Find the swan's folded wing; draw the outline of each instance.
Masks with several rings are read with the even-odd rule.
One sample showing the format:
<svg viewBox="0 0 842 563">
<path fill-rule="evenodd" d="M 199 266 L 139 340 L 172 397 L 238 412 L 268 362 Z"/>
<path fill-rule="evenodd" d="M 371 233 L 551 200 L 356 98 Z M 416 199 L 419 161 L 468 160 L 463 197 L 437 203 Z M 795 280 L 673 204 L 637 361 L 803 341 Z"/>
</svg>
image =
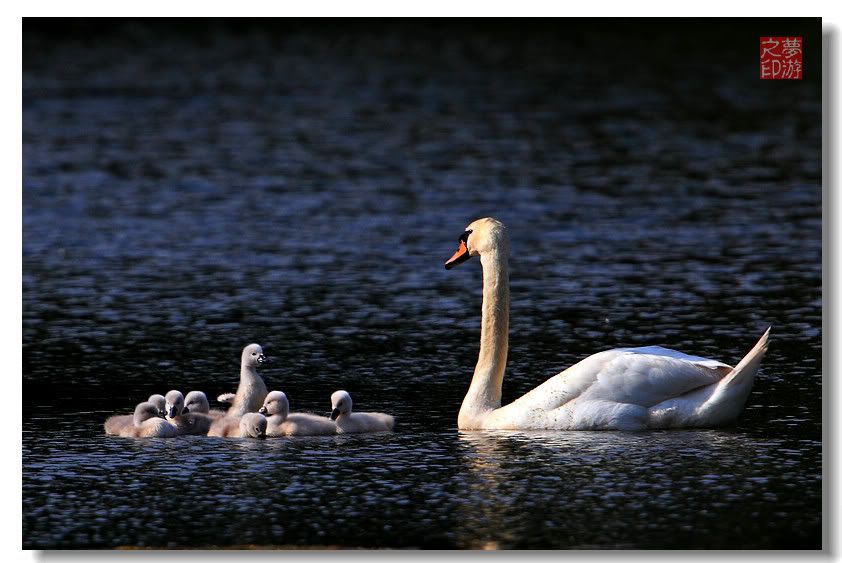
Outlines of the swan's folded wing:
<svg viewBox="0 0 842 563">
<path fill-rule="evenodd" d="M 546 381 L 509 405 L 518 410 L 533 409 L 548 411 L 561 407 L 578 398 L 609 401 L 650 406 L 669 398 L 679 396 L 694 389 L 717 382 L 733 369 L 724 363 L 655 346 L 651 347 L 616 349 L 601 352 L 588 357 Z"/>
<path fill-rule="evenodd" d="M 546 381 L 503 408 L 504 409 L 523 411 L 531 410 L 550 411 L 565 405 L 580 396 L 596 383 L 598 375 L 604 368 L 616 355 L 617 350 L 610 350 L 591 355 Z"/>
<path fill-rule="evenodd" d="M 613 351 L 633 354 L 655 356 L 683 361 L 704 367 L 713 369 L 724 368 L 733 369 L 731 366 L 719 361 L 697 356 L 687 354 L 674 350 L 657 346 L 649 346 L 647 347 L 625 348 L 614 349 Z"/>
<path fill-rule="evenodd" d="M 612 350 L 612 357 L 602 365 L 593 384 L 582 395 L 582 399 L 595 399 L 634 404 L 648 407 L 668 399 L 677 397 L 695 389 L 716 383 L 731 371 L 732 367 L 718 361 L 690 355 L 664 348 L 654 346 L 641 348 L 631 348 Z"/>
</svg>

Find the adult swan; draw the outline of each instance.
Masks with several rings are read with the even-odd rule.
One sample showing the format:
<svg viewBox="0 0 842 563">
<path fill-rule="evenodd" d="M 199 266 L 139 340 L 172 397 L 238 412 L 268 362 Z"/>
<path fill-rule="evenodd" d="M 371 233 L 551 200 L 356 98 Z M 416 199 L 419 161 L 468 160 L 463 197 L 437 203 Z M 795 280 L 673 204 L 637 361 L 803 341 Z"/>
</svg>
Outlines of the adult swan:
<svg viewBox="0 0 842 563">
<path fill-rule="evenodd" d="M 508 257 L 508 239 L 504 225 L 494 218 L 483 218 L 471 223 L 459 239 L 459 248 L 445 264 L 447 270 L 479 254 L 483 272 L 483 297 L 480 352 L 471 383 L 458 415 L 458 427 L 465 430 L 484 429 L 634 430 L 691 427 L 714 427 L 733 422 L 741 411 L 750 392 L 755 374 L 767 348 L 768 329 L 749 353 L 734 368 L 719 361 L 684 354 L 657 346 L 608 350 L 590 356 L 555 376 L 508 405 L 501 407 L 501 387 L 507 359 L 509 300 Z"/>
</svg>

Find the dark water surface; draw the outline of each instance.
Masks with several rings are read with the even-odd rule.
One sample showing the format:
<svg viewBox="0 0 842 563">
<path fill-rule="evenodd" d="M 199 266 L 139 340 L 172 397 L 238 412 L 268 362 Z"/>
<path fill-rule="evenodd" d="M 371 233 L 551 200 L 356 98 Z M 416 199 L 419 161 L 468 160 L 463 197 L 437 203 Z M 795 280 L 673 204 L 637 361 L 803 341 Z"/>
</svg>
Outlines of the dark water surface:
<svg viewBox="0 0 842 563">
<path fill-rule="evenodd" d="M 221 25 L 151 28 L 145 24 L 68 29 L 24 26 L 23 131 L 23 543 L 26 548 L 270 546 L 625 548 L 819 548 L 821 544 L 821 103 L 818 21 L 793 23 L 791 34 L 805 36 L 806 81 L 758 81 L 756 29 L 750 25 L 658 24 L 631 36 L 580 24 L 469 27 L 425 25 Z M 586 355 L 611 347 L 656 344 L 735 363 L 772 324 L 772 345 L 738 425 L 722 430 L 631 433 L 457 432 L 456 415 L 478 352 L 481 276 L 475 260 L 447 273 L 442 266 L 467 222 L 484 214 L 498 216 L 512 236 L 510 353 L 503 400 L 508 402 Z M 236 389 L 240 348 L 256 340 L 274 360 L 263 372 L 269 388 L 286 391 L 294 409 L 327 413 L 331 391 L 347 388 L 359 409 L 390 411 L 399 421 L 395 434 L 248 441 L 190 437 L 133 441 L 103 436 L 102 421 L 158 391 L 202 389 L 210 396 Z"/>
</svg>

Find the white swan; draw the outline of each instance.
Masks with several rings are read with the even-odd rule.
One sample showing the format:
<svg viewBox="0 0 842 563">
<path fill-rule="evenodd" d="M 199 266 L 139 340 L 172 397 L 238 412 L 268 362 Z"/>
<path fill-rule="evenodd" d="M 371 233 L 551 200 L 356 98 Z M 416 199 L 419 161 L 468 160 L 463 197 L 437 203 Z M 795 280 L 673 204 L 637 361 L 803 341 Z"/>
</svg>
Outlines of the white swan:
<svg viewBox="0 0 842 563">
<path fill-rule="evenodd" d="M 113 415 L 106 419 L 104 426 L 106 434 L 113 435 L 119 435 L 122 429 L 133 425 L 134 421 L 134 414 L 127 414 L 125 415 Z M 146 401 L 152 403 L 158 410 L 158 416 L 163 417 L 165 413 L 165 396 L 158 394 L 153 394 Z"/>
<path fill-rule="evenodd" d="M 191 391 L 184 397 L 184 408 L 182 414 L 193 413 L 205 414 L 214 419 L 220 418 L 226 414 L 225 411 L 210 409 L 208 398 L 204 392 L 200 391 Z M 233 400 L 233 394 L 231 394 L 232 398 Z"/>
<path fill-rule="evenodd" d="M 329 435 L 336 434 L 337 429 L 335 423 L 327 418 L 305 413 L 289 413 L 289 404 L 287 396 L 282 391 L 272 391 L 267 396 L 262 407 L 260 408 L 259 413 L 265 415 L 267 419 L 267 436 L 300 436 Z"/>
<path fill-rule="evenodd" d="M 142 402 L 137 405 L 132 416 L 132 424 L 122 425 L 118 428 L 113 425 L 109 426 L 109 421 L 119 417 L 111 417 L 105 424 L 107 433 L 124 437 L 173 437 L 179 434 L 178 429 L 172 424 L 160 417 L 158 408 L 155 404 L 148 402 Z"/>
<path fill-rule="evenodd" d="M 267 429 L 267 421 L 266 417 L 258 413 L 247 413 L 241 417 L 239 425 L 239 437 L 246 438 L 265 438 Z"/>
<path fill-rule="evenodd" d="M 504 225 L 496 219 L 484 218 L 471 223 L 459 239 L 459 248 L 444 266 L 449 269 L 473 256 L 479 255 L 483 273 L 483 295 L 480 352 L 471 383 L 458 415 L 458 427 L 465 430 L 482 429 L 640 430 L 650 428 L 713 427 L 733 422 L 741 412 L 752 386 L 754 377 L 767 348 L 769 333 L 768 329 L 749 353 L 734 368 L 721 362 L 685 354 L 656 346 L 608 350 L 592 355 L 560 373 L 508 405 L 501 407 L 501 388 L 507 358 L 509 305 L 508 238 Z"/>
<path fill-rule="evenodd" d="M 186 401 L 182 393 L 176 390 L 170 390 L 165 397 L 165 417 L 167 421 L 178 429 L 179 434 L 202 435 L 207 434 L 214 419 L 206 413 L 198 412 L 191 412 L 187 409 L 185 409 Z M 195 404 L 195 395 L 191 399 Z M 206 396 L 204 401 L 207 402 Z"/>
<path fill-rule="evenodd" d="M 232 406 L 228 409 L 226 416 L 240 417 L 249 412 L 255 412 L 262 406 L 268 391 L 265 383 L 257 371 L 257 366 L 267 361 L 259 344 L 250 344 L 244 348 L 241 357 L 241 365 L 240 382 L 232 402 Z"/>
<path fill-rule="evenodd" d="M 341 390 L 333 393 L 331 397 L 332 411 L 330 418 L 335 421 L 337 433 L 356 433 L 390 431 L 394 428 L 394 417 L 385 413 L 370 412 L 356 413 L 352 411 L 352 402 L 350 394 L 346 391 Z"/>
</svg>

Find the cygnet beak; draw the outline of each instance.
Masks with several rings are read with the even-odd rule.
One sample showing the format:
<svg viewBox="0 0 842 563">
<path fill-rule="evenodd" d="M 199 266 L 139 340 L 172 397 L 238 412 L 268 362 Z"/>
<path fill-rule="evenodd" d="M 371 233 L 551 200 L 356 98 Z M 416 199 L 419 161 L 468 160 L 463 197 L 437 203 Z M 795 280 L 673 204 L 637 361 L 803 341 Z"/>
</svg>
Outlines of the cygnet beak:
<svg viewBox="0 0 842 563">
<path fill-rule="evenodd" d="M 340 413 L 339 409 L 338 408 L 334 408 L 331 413 L 330 418 L 332 420 L 336 420 L 338 417 Z"/>
<path fill-rule="evenodd" d="M 263 354 L 260 354 L 258 357 L 257 361 L 260 365 L 261 364 L 268 362 L 268 358 Z"/>
<path fill-rule="evenodd" d="M 189 407 L 185 406 L 182 411 L 182 414 L 187 414 L 191 411 L 189 411 Z"/>
<path fill-rule="evenodd" d="M 167 417 L 168 416 L 169 418 L 173 418 L 175 417 L 175 413 L 176 411 L 175 406 L 171 406 L 168 411 Z"/>
<path fill-rule="evenodd" d="M 261 414 L 266 415 L 268 411 L 266 407 L 264 406 L 263 406 L 257 411 Z"/>
</svg>

